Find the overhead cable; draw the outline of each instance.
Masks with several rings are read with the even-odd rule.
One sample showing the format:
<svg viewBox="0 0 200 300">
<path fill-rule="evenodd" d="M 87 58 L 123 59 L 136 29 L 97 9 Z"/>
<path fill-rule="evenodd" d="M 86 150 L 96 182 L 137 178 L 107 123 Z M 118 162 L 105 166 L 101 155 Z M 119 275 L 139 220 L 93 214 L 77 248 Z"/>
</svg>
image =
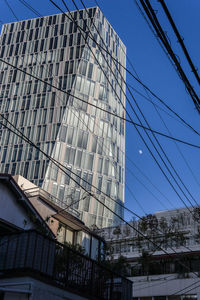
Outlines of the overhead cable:
<svg viewBox="0 0 200 300">
<path fill-rule="evenodd" d="M 178 178 L 188 193 L 192 198 L 195 202 L 198 205 L 196 201 L 180 177 L 172 164 L 166 154 L 163 148 L 159 142 L 154 134 L 155 133 L 152 133 L 165 157 Z M 173 175 L 165 162 L 155 146 L 147 132 L 145 131 L 148 137 L 154 148 L 164 164 L 170 174 L 182 192 L 183 194 L 189 202 L 191 206 L 193 206 L 192 202 L 190 200 L 182 189 L 177 181 Z M 118 66 L 116 66 L 117 69 L 121 76 L 122 80 L 125 84 L 131 96 L 140 112 L 148 126 L 149 129 L 151 127 L 150 126 L 146 119 L 137 102 L 126 83 L 118 68 Z M 143 125 L 140 120 L 135 110 L 130 101 L 126 96 L 122 88 L 121 87 L 122 92 L 125 96 L 130 106 L 137 118 L 141 125 Z M 118 78 L 116 78 L 116 76 L 109 65 L 104 55 L 102 53 L 102 55 L 105 60 L 115 79 L 118 83 Z M 77 25 L 77 23 L 74 19 L 67 6 L 64 0 L 62 0 L 63 3 L 70 14 L 76 25 Z M 100 38 L 105 46 L 106 47 L 105 43 L 100 34 L 95 24 L 93 24 Z M 123 104 L 120 99 L 119 100 L 126 112 L 130 119 L 132 120 L 131 116 L 125 108 Z M 80 0 L 84 7 L 88 15 L 90 15 L 89 14 L 82 0 Z M 74 0 L 72 0 L 77 10 L 79 11 L 79 10 Z M 111 85 L 109 80 L 107 76 L 105 75 L 110 85 Z M 180 200 L 186 205 L 184 199 Z M 50 0 L 53 4 L 55 2 L 51 0 Z M 89 48 L 90 48 L 88 44 L 87 42 L 86 42 Z M 88 30 L 90 31 L 89 27 Z M 103 69 L 102 70 L 104 73 Z"/>
<path fill-rule="evenodd" d="M 159 97 L 149 88 L 140 80 L 129 70 L 124 66 L 115 58 L 112 55 L 109 51 L 102 46 L 103 45 L 98 44 L 98 48 L 99 47 L 105 52 L 117 63 L 127 72 L 141 85 L 147 89 L 152 95 L 153 96 L 168 109 L 187 126 L 194 132 L 200 136 L 200 133 L 196 130 L 187 122 L 176 112 L 167 105 L 164 100 L 163 100 Z M 26 5 L 30 10 L 29 6 L 30 7 L 33 9 L 33 12 L 36 11 L 35 14 L 36 14 L 40 17 L 42 17 L 42 15 L 31 6 L 24 0 L 19 0 L 23 5 L 23 3 L 28 5 Z M 90 38 L 96 45 L 97 43 L 97 41 L 89 34 L 88 33 L 88 38 Z M 67 18 L 71 20 L 71 18 L 66 14 L 62 11 L 62 12 Z M 83 31 L 83 27 L 82 29 L 77 23 L 77 28 L 78 26 L 79 30 Z M 131 61 L 129 59 L 127 55 L 126 55 L 130 65 L 131 65 Z M 51 26 L 53 26 L 52 24 Z M 96 2 L 97 4 L 97 1 Z M 58 6 L 57 7 L 58 9 Z"/>
<path fill-rule="evenodd" d="M 199 84 L 200 86 L 200 78 L 195 67 L 189 54 L 184 43 L 184 39 L 181 37 L 179 32 L 169 11 L 164 0 L 158 0 L 158 2 L 160 2 L 167 17 L 172 27 L 174 32 L 176 35 L 184 53 L 187 60 L 197 81 Z"/>
</svg>

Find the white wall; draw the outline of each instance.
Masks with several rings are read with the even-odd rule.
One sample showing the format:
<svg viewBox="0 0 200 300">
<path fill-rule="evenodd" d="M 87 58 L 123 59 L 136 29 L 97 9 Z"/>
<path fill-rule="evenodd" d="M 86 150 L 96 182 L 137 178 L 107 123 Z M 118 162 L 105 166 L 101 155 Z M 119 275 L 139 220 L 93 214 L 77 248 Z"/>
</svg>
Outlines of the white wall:
<svg viewBox="0 0 200 300">
<path fill-rule="evenodd" d="M 34 228 L 34 226 L 30 220 L 29 221 L 25 211 L 19 203 L 17 199 L 17 196 L 10 190 L 8 186 L 5 185 L 5 183 L 0 182 L 0 203 L 1 207 L 0 212 L 0 218 L 21 228 L 22 229 L 30 229 Z"/>
<path fill-rule="evenodd" d="M 4 279 L 0 279 L 0 289 L 2 288 L 7 289 L 13 289 L 13 291 L 13 293 L 9 292 L 5 292 L 5 300 L 29 300 L 27 299 L 36 300 L 71 300 L 86 300 L 87 298 L 78 295 L 56 287 L 50 284 L 43 283 L 42 281 L 37 280 L 30 277 L 24 277 L 16 278 L 12 278 Z M 31 293 L 31 297 L 24 293 L 18 293 L 14 292 L 16 289 L 18 290 L 22 289 Z"/>
<path fill-rule="evenodd" d="M 174 294 L 181 290 L 180 295 L 187 294 L 187 290 L 189 294 L 197 294 L 200 300 L 200 283 L 199 278 L 192 273 L 190 273 L 189 276 L 191 278 L 181 278 L 183 279 L 178 278 L 178 274 L 169 274 L 161 275 L 143 276 L 132 277 L 128 278 L 133 282 L 133 297 L 141 297 L 162 296 L 169 296 Z M 187 287 L 187 289 L 183 289 Z M 190 291 L 188 290 L 193 289 Z"/>
</svg>

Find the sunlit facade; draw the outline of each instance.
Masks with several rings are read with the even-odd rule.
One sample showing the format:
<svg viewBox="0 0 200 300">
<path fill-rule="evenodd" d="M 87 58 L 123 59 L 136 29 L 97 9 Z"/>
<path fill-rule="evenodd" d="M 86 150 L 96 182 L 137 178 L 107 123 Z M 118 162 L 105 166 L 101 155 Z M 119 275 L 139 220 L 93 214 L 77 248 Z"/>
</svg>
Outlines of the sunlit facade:
<svg viewBox="0 0 200 300">
<path fill-rule="evenodd" d="M 95 7 L 85 10 L 71 12 L 73 17 L 84 33 L 67 17 L 61 14 L 38 18 L 3 25 L 1 37 L 0 57 L 50 84 L 48 85 L 3 63 L 0 66 L 0 110 L 3 115 L 45 152 L 67 168 L 67 174 L 63 173 L 41 153 L 7 130 L 2 125 L 0 132 L 0 171 L 14 175 L 18 173 L 58 198 L 58 203 L 61 207 L 65 207 L 73 202 L 73 208 L 79 211 L 84 222 L 90 226 L 95 224 L 99 227 L 112 225 L 119 222 L 114 215 L 95 199 L 87 196 L 81 186 L 95 194 L 99 200 L 122 217 L 124 209 L 109 198 L 111 197 L 117 202 L 124 204 L 124 162 L 125 140 L 125 125 L 124 121 L 104 111 L 95 108 L 95 106 L 125 118 L 125 70 L 114 63 L 108 54 L 100 50 L 95 42 L 88 37 L 88 29 L 102 47 L 106 47 L 111 55 L 125 67 L 126 61 L 126 48 L 103 15 L 99 8 Z M 95 25 L 101 34 L 102 41 L 96 31 Z M 58 90 L 51 86 L 55 86 L 67 93 Z M 83 102 L 74 97 L 83 98 Z M 91 184 L 98 187 L 97 191 Z M 107 75 L 111 84 L 106 80 Z"/>
</svg>

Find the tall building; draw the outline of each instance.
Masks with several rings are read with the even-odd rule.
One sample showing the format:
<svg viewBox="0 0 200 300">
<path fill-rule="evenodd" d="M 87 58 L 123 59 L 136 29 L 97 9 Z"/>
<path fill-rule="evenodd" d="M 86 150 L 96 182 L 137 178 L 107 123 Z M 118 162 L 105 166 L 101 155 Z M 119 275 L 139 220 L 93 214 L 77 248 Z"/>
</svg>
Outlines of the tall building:
<svg viewBox="0 0 200 300">
<path fill-rule="evenodd" d="M 125 71 L 120 65 L 125 66 L 126 62 L 125 47 L 98 7 L 94 7 L 87 10 L 75 11 L 71 13 L 76 22 L 63 14 L 54 15 L 6 24 L 2 28 L 0 47 L 0 57 L 4 60 L 49 83 L 48 85 L 4 63 L 0 62 L 0 112 L 15 126 L 19 129 L 43 150 L 67 168 L 68 175 L 64 174 L 41 153 L 2 126 L 0 130 L 0 171 L 14 175 L 18 173 L 58 198 L 58 204 L 63 207 L 74 202 L 74 208 L 78 209 L 84 222 L 89 226 L 95 224 L 99 227 L 112 225 L 119 222 L 114 215 L 95 199 L 86 195 L 79 184 L 94 194 L 111 209 L 123 217 L 123 208 L 108 197 L 114 198 L 118 203 L 124 204 L 124 162 L 125 140 L 125 122 L 108 112 L 124 117 L 125 95 Z M 120 64 L 116 68 L 116 63 L 104 52 L 97 45 L 94 40 L 107 50 Z M 91 185 L 97 186 L 99 190 L 95 190 Z M 90 33 L 94 36 L 93 40 L 89 38 Z M 100 107 L 100 111 L 90 104 Z M 75 97 L 85 100 L 83 102 Z M 105 194 L 99 193 L 101 189 Z M 75 179 L 76 183 L 71 178 Z"/>
</svg>

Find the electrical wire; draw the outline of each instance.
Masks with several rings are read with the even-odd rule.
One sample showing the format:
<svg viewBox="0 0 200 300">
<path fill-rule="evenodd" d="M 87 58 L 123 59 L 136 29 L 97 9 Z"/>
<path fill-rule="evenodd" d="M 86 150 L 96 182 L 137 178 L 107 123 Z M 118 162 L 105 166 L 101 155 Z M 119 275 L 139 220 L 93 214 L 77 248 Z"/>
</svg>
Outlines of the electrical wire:
<svg viewBox="0 0 200 300">
<path fill-rule="evenodd" d="M 193 283 L 184 288 L 179 290 L 175 293 L 174 293 L 171 295 L 170 296 L 178 295 L 179 294 L 184 291 L 184 293 L 187 293 L 199 287 L 200 287 L 200 285 L 194 287 L 187 291 L 185 291 L 186 289 L 190 287 L 195 285 L 196 284 L 200 282 L 200 281 Z"/>
<path fill-rule="evenodd" d="M 60 88 L 38 77 L 24 70 L 23 70 L 16 66 L 0 58 L 0 61 L 8 65 L 17 70 L 22 72 L 31 77 L 47 85 L 68 95 L 68 96 L 72 96 L 72 97 L 97 109 L 107 113 L 116 117 L 133 125 L 155 133 L 162 136 L 176 141 L 195 148 L 200 148 L 200 146 L 191 143 L 177 138 L 172 138 L 165 134 L 155 130 L 149 129 L 149 128 L 135 122 L 127 119 L 109 111 L 107 111 L 107 110 L 97 106 L 96 105 L 78 97 L 77 96 L 72 94 L 67 91 L 63 90 Z"/>
<path fill-rule="evenodd" d="M 167 158 L 167 160 L 170 164 L 175 173 L 185 188 L 188 193 L 192 198 L 197 205 L 198 205 L 196 201 L 193 196 L 192 196 L 190 192 L 186 186 L 183 182 L 181 178 L 180 177 L 171 163 L 163 150 L 163 149 L 156 138 L 155 136 L 155 138 L 158 143 L 158 144 L 166 158 Z M 84 7 L 86 10 L 86 8 L 82 0 L 80 0 Z M 144 116 L 141 111 L 141 109 L 139 109 L 141 113 L 142 114 L 144 119 L 147 120 L 144 117 Z M 139 107 L 136 102 L 136 100 L 133 101 L 136 103 L 136 104 L 138 108 L 139 108 Z M 137 77 L 138 79 L 138 76 L 136 72 L 135 72 Z M 71 1 L 74 3 L 74 0 Z M 148 122 L 147 125 L 149 126 Z M 98 30 L 97 32 L 99 33 Z M 134 99 L 133 96 L 132 98 Z M 191 202 L 190 203 L 191 205 Z"/>
<path fill-rule="evenodd" d="M 178 60 L 171 47 L 160 24 L 150 3 L 149 0 L 140 0 L 141 5 L 142 5 L 156 32 L 157 32 L 158 36 L 168 52 L 175 64 L 178 72 L 180 76 L 194 103 L 197 110 L 198 111 L 200 112 L 200 101 L 194 89 L 190 83 Z"/>
<path fill-rule="evenodd" d="M 158 197 L 157 198 L 149 188 L 148 190 L 148 188 L 144 183 L 143 184 L 141 180 L 134 175 L 131 169 L 126 166 L 126 168 L 131 175 L 147 190 L 161 205 L 162 206 L 166 209 L 168 208 L 164 205 L 163 204 Z M 173 205 L 171 201 L 169 202 L 172 207 L 173 207 Z"/>
<path fill-rule="evenodd" d="M 145 214 L 146 214 L 139 202 L 133 194 L 130 189 L 125 182 L 125 185 L 130 193 L 132 198 L 134 199 L 140 208 L 144 213 Z M 11 7 L 9 6 L 8 6 L 12 13 L 13 13 L 13 11 Z M 14 17 L 18 20 L 16 21 L 19 21 L 16 15 L 14 13 Z M 162 204 L 160 200 L 157 198 L 155 198 L 159 200 L 158 201 Z M 88 129 L 89 131 L 89 128 L 90 127 L 86 126 Z M 38 15 L 42 16 L 38 13 L 37 15 Z M 75 113 L 74 115 L 77 117 L 77 116 Z M 150 191 L 148 188 L 147 190 L 150 192 Z M 81 120 L 80 118 L 77 119 Z M 123 150 L 122 153 L 124 154 Z M 133 175 L 132 171 L 131 174 Z M 144 183 L 143 186 L 145 187 Z M 151 194 L 155 197 L 152 193 Z M 26 34 L 28 35 L 27 32 Z M 135 175 L 134 176 L 137 178 Z M 170 204 L 173 206 L 171 203 Z M 59 100 L 61 100 L 60 98 Z M 37 58 L 36 59 L 37 61 Z M 72 112 L 73 114 L 73 111 Z"/>
<path fill-rule="evenodd" d="M 135 289 L 134 287 L 134 291 L 139 291 L 145 289 L 154 287 L 153 288 L 156 286 L 159 286 L 167 282 L 175 280 L 173 279 L 175 278 L 169 279 L 166 280 L 165 278 L 171 277 L 174 275 L 170 275 L 170 276 L 165 277 L 163 281 L 161 282 L 150 285 L 146 286 L 148 285 L 141 286 L 138 288 L 137 289 L 138 284 L 136 287 Z M 135 283 L 136 284 L 137 284 L 136 280 Z"/>
<path fill-rule="evenodd" d="M 122 218 L 110 209 L 108 208 L 110 207 L 106 207 L 106 205 L 100 201 L 99 202 L 105 206 L 103 207 L 105 207 L 112 212 L 117 216 L 123 221 L 129 225 L 129 226 L 131 225 L 124 220 L 122 219 L 124 218 Z M 43 152 L 40 148 L 39 150 L 44 154 L 45 154 L 44 151 Z M 51 159 L 52 162 L 53 160 L 55 164 L 55 160 L 54 159 Z M 59 168 L 61 164 L 59 162 L 58 164 Z M 7 127 L 4 123 L 3 126 Z M 88 192 L 86 189 L 85 191 L 88 193 Z M 94 198 L 94 195 L 90 195 L 93 196 Z M 37 145 L 36 148 L 38 148 Z M 73 177 L 72 179 L 74 180 Z M 83 186 L 82 188 L 84 189 Z M 68 175 L 67 173 L 66 175 Z"/>
<path fill-rule="evenodd" d="M 119 218 L 123 221 L 128 225 L 130 226 L 130 224 L 125 221 L 122 217 L 118 215 L 114 212 L 112 210 L 99 200 L 96 201 L 98 201 L 105 207 L 113 213 Z M 55 163 L 57 161 L 48 156 L 49 159 Z M 94 197 L 95 196 L 90 194 L 92 193 L 88 193 L 88 191 L 83 187 L 82 187 L 87 193 Z M 45 152 L 43 151 L 39 148 L 39 149 L 45 156 Z M 32 141 L 31 144 L 31 145 L 37 148 L 38 148 L 37 146 L 33 145 Z M 62 166 L 60 165 L 62 164 L 58 163 L 59 168 Z M 7 128 L 7 125 L 3 124 L 2 125 Z M 8 123 L 9 123 L 9 122 L 7 119 Z M 28 141 L 26 140 L 25 140 L 26 142 Z M 73 178 L 72 179 L 75 181 Z M 144 237 L 146 238 L 145 235 Z M 67 173 L 66 175 L 68 175 Z M 169 253 L 168 255 L 170 255 Z"/>
<path fill-rule="evenodd" d="M 35 14 L 39 17 L 43 17 L 42 15 L 31 6 L 23 0 L 17 0 L 19 1 Z M 151 102 L 151 101 L 142 94 L 136 89 L 134 88 L 130 85 L 128 86 L 133 89 L 133 90 L 139 94 L 145 99 Z M 172 117 L 173 118 L 173 116 L 171 115 L 156 104 L 155 104 L 157 107 L 168 115 Z M 131 65 L 131 61 L 129 59 L 127 55 L 127 60 L 128 60 L 130 65 Z M 177 122 L 178 120 L 182 125 L 182 122 L 178 119 L 174 118 Z M 89 36 L 90 40 L 91 39 L 97 43 L 96 40 L 95 40 Z M 106 50 L 106 49 L 101 46 L 101 49 Z M 50 25 L 51 27 L 55 27 L 54 25 Z M 115 59 L 114 57 L 111 58 Z M 17 18 L 16 15 L 15 18 Z M 109 54 L 111 55 L 110 52 Z M 186 126 L 184 123 L 183 124 Z M 162 47 L 162 44 L 161 45 Z M 127 69 L 126 70 L 127 72 Z"/>
<path fill-rule="evenodd" d="M 180 149 L 176 142 L 175 143 L 175 144 L 177 148 L 177 149 L 185 163 L 196 183 L 200 186 L 200 185 L 195 175 L 194 174 L 194 173 L 189 165 Z M 154 108 L 156 111 L 158 115 L 165 127 L 169 135 L 172 136 L 172 135 L 167 126 L 162 117 L 158 111 L 156 105 L 155 107 L 155 103 L 151 100 L 150 95 L 149 95 L 147 90 L 144 88 L 147 95 L 151 103 L 153 104 Z M 131 66 L 136 75 L 139 80 L 140 80 L 140 79 L 136 71 L 135 70 L 134 66 L 131 63 Z M 165 4 L 164 5 L 164 0 L 161 0 L 161 5 L 165 7 L 164 9 L 167 10 L 167 8 Z"/>
<path fill-rule="evenodd" d="M 66 169 L 67 171 L 67 167 L 64 166 L 56 160 L 51 157 L 42 150 L 27 137 L 8 120 L 4 117 L 2 116 L 3 120 L 4 118 L 8 124 L 14 128 L 17 132 L 16 132 L 8 127 L 5 123 L 4 125 L 0 120 L 0 124 L 16 135 L 35 148 L 39 151 L 56 165 L 62 171 L 75 182 L 78 186 L 82 187 L 74 178 L 64 171 Z M 142 220 L 142 218 L 130 209 L 126 207 L 122 204 L 111 197 L 106 195 L 106 194 L 93 185 L 91 183 L 90 186 L 101 192 L 103 194 L 116 203 L 121 206 L 129 212 L 138 218 Z M 72 171 L 71 172 L 72 174 L 81 179 L 88 184 L 88 182 L 76 174 Z M 88 192 L 88 194 L 91 194 L 91 191 L 88 191 L 84 186 L 83 188 L 85 192 Z M 96 197 L 93 193 L 91 196 Z M 173 251 L 176 253 L 174 249 Z M 64 169 L 64 170 L 62 169 L 63 167 Z"/>
<path fill-rule="evenodd" d="M 149 98 L 142 93 L 140 92 L 142 91 L 140 91 L 128 83 L 127 83 L 129 87 L 130 88 L 140 96 L 144 99 L 146 100 L 153 105 L 155 105 L 159 110 L 163 112 L 167 115 L 172 118 L 177 122 L 178 122 L 184 126 L 187 127 L 187 126 L 178 119 L 176 118 L 171 114 L 165 110 L 160 106 L 154 102 L 153 101 L 149 96 Z"/>
<path fill-rule="evenodd" d="M 184 38 L 181 37 L 179 32 L 177 28 L 169 11 L 164 0 L 159 0 L 167 17 L 173 29 L 173 30 L 177 37 L 182 49 L 189 64 L 196 79 L 200 86 L 200 78 L 195 67 L 189 54 L 185 46 L 184 41 L 183 43 Z"/>
<path fill-rule="evenodd" d="M 15 14 L 14 16 L 17 18 Z M 11 8 L 11 7 L 10 6 L 10 8 Z"/>
<path fill-rule="evenodd" d="M 42 82 L 55 88 L 56 89 L 60 90 L 61 91 L 70 95 L 72 95 L 66 91 L 62 91 L 64 90 L 58 88 L 55 86 L 53 86 L 47 82 L 27 72 L 11 64 L 0 58 L 0 62 L 1 61 L 9 65 L 14 68 L 15 68 L 20 71 L 38 80 Z M 81 101 L 83 100 L 75 96 L 73 97 L 80 99 Z M 96 108 L 98 107 L 92 104 L 92 106 L 95 106 Z M 104 111 L 106 111 L 100 108 L 99 109 Z M 198 145 L 197 147 L 199 147 Z"/>
<path fill-rule="evenodd" d="M 158 115 L 165 127 L 169 135 L 172 136 L 172 135 L 167 126 L 161 115 L 158 110 L 156 105 L 155 104 L 152 100 L 149 94 L 148 95 L 148 91 L 144 88 L 145 92 L 147 96 L 146 98 L 143 94 L 139 93 L 142 96 L 146 99 L 151 102 L 154 107 L 154 108 Z M 174 142 L 177 148 L 177 149 L 185 163 L 187 167 L 192 175 L 193 179 L 194 179 L 198 186 L 200 186 L 200 185 L 194 173 L 189 165 L 189 164 L 184 156 L 176 142 Z M 140 80 L 140 79 L 132 63 L 131 62 L 131 66 L 135 74 L 139 80 Z M 138 92 L 137 90 L 134 91 Z"/>
<path fill-rule="evenodd" d="M 152 95 L 153 96 L 169 110 L 187 126 L 194 132 L 200 136 L 200 133 L 196 130 L 177 113 L 173 110 L 159 97 L 152 91 L 142 82 L 129 70 L 124 66 L 115 58 L 112 56 L 110 52 L 99 44 L 98 47 L 99 47 L 107 54 L 127 72 L 141 85 L 147 89 Z M 30 9 L 32 8 L 34 12 L 34 9 L 24 0 L 19 0 L 22 4 L 22 2 L 27 4 L 26 7 L 30 6 L 29 10 Z M 89 33 L 88 37 L 96 44 L 97 44 L 97 41 L 92 37 L 91 37 Z M 127 59 L 130 65 L 132 64 L 127 55 Z M 42 17 L 42 15 L 38 13 L 38 11 L 35 10 L 37 12 L 36 14 L 41 17 Z M 78 28 L 83 31 L 83 30 L 78 24 L 77 26 Z M 67 18 L 71 20 L 68 15 L 64 14 L 68 17 Z M 54 27 L 54 25 L 50 25 L 53 27 Z M 96 3 L 98 2 L 96 1 L 95 1 Z M 99 6 L 98 3 L 97 5 Z M 136 3 L 136 0 L 135 1 Z"/>
<path fill-rule="evenodd" d="M 148 93 L 148 92 L 144 86 L 143 87 L 147 95 L 147 97 L 146 97 L 131 86 L 129 84 L 129 87 L 133 89 L 147 100 L 151 102 L 153 104 L 156 111 L 162 121 L 170 136 L 172 136 L 172 135 L 166 125 L 163 119 L 157 110 L 157 105 L 153 102 Z M 192 170 L 186 160 L 181 151 L 176 143 L 175 144 L 179 152 L 188 168 L 197 184 L 199 185 L 198 181 Z M 132 63 L 126 54 L 127 59 L 129 63 L 136 75 L 138 80 L 141 81 Z M 97 1 L 95 1 L 97 5 L 98 5 Z M 137 1 L 135 1 L 137 5 L 138 7 Z M 161 2 L 163 3 L 164 1 L 162 0 Z M 149 22 L 146 19 L 147 23 Z M 81 2 L 83 1 L 81 0 L 80 0 Z M 144 17 L 146 20 L 145 16 Z M 140 7 L 139 8 L 140 10 Z M 153 30 L 152 31 L 153 33 Z M 161 45 L 162 47 L 162 44 Z"/>
<path fill-rule="evenodd" d="M 172 255 L 169 253 L 159 245 L 159 246 L 147 236 L 141 232 L 135 227 L 128 222 L 126 221 L 119 215 L 98 199 L 92 192 L 88 191 L 85 187 L 81 186 L 79 182 L 78 182 L 64 170 L 67 169 L 60 163 L 48 155 L 36 145 L 27 137 L 18 129 L 4 117 L 3 118 L 8 121 L 6 122 L 13 127 L 17 131 L 14 131 L 5 124 L 4 125 L 1 121 L 0 124 L 15 134 L 35 148 L 37 149 L 45 156 L 51 161 L 60 169 L 62 170 L 62 172 L 68 176 L 90 196 L 92 197 L 117 217 L 126 224 L 133 229 L 145 239 L 149 241 L 155 246 L 166 254 L 171 257 Z M 126 208 L 126 210 L 132 212 L 133 214 L 141 219 L 138 215 L 131 211 L 130 209 Z M 176 254 L 176 251 L 171 247 L 171 248 Z M 179 262 L 179 264 L 188 267 L 183 264 Z M 198 276 L 194 271 L 193 273 L 197 276 Z M 110 196 L 109 199 L 113 200 Z M 81 180 L 85 181 L 84 179 Z M 117 202 L 116 202 L 116 203 L 120 204 Z"/>
<path fill-rule="evenodd" d="M 166 164 L 155 146 L 147 132 L 145 131 L 146 134 L 153 146 L 159 156 L 170 174 L 183 194 L 187 199 L 190 204 L 191 205 L 193 204 L 192 203 L 180 186 L 176 180 Z M 191 194 L 187 188 L 184 184 L 180 177 L 169 160 L 163 149 L 155 136 L 154 136 L 159 146 L 166 158 L 168 162 L 171 166 L 177 176 L 190 195 L 191 197 Z M 150 127 L 142 112 L 137 103 L 129 88 L 127 87 L 131 96 L 139 110 L 147 124 L 149 128 L 151 128 Z M 125 95 L 130 106 L 137 118 L 141 125 L 143 125 L 142 124 L 135 110 L 130 102 L 130 100 L 126 96 L 123 90 L 124 89 L 121 89 L 123 94 Z M 66 4 L 64 0 L 62 0 L 62 1 L 69 13 L 75 24 L 77 25 L 77 22 L 76 22 L 71 14 L 69 9 Z M 129 118 L 132 120 L 131 116 L 125 108 L 123 104 L 117 94 L 116 95 L 126 112 Z M 109 68 L 114 76 L 115 80 L 119 81 L 118 80 L 115 75 L 113 71 L 111 69 L 107 61 L 106 60 L 104 54 L 103 56 L 104 59 L 107 63 Z M 97 62 L 99 65 L 111 87 L 112 89 L 112 86 L 108 78 L 98 62 L 97 60 Z M 96 27 L 94 23 L 93 25 L 96 29 L 104 45 L 106 46 L 104 41 L 101 36 Z M 52 3 L 64 13 L 60 8 L 53 0 L 50 0 L 51 4 Z M 89 14 L 82 0 L 81 1 L 81 2 L 89 16 Z M 87 41 L 86 40 L 86 42 L 92 54 L 93 52 Z M 76 5 L 74 0 L 72 0 L 77 10 L 79 11 L 77 6 Z M 123 82 L 126 84 L 125 80 L 124 79 L 122 75 L 121 77 Z M 180 200 L 187 206 L 184 200 Z M 197 204 L 196 200 L 193 197 L 193 199 L 196 203 Z M 138 132 L 140 136 L 141 137 L 140 133 Z M 119 70 L 118 71 L 120 74 Z M 147 147 L 146 143 L 145 144 Z"/>
</svg>

